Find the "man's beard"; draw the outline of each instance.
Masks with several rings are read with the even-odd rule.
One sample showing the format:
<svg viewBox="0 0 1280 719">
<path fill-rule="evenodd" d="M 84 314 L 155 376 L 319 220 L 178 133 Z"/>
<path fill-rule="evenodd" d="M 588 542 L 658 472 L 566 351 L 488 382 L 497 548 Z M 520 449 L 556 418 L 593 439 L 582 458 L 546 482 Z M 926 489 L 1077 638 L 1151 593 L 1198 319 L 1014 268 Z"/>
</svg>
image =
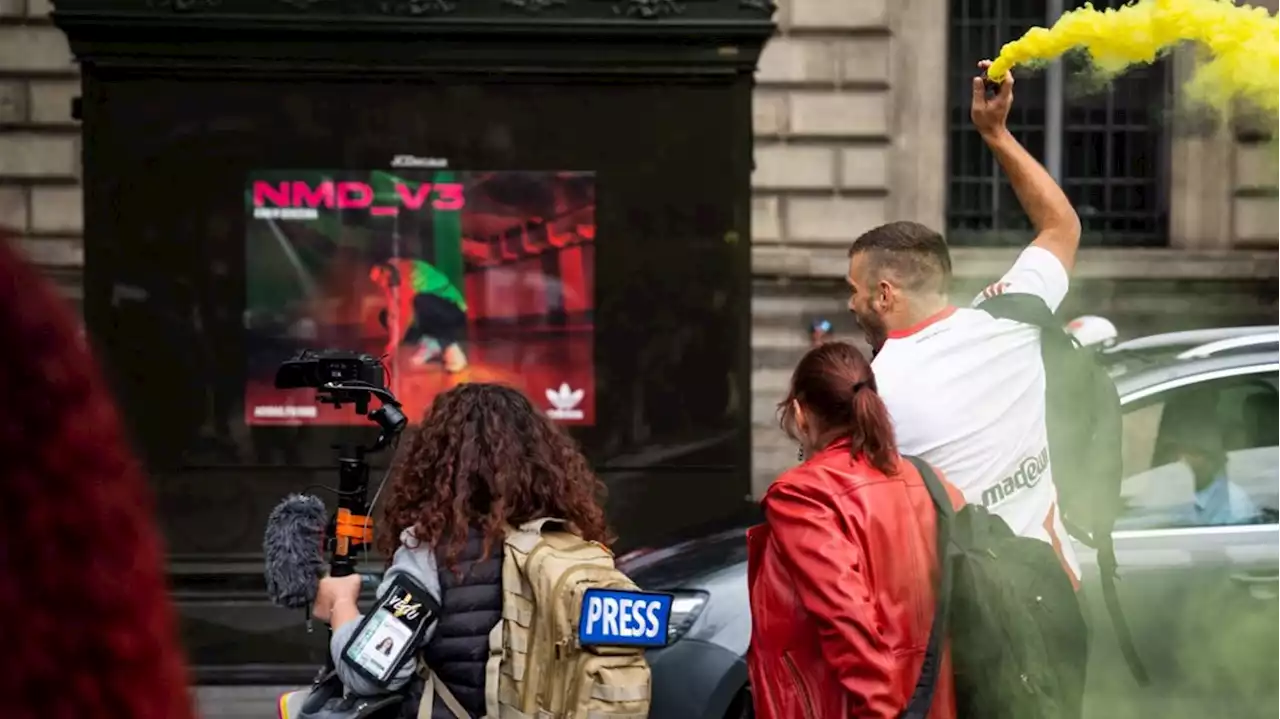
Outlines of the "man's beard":
<svg viewBox="0 0 1280 719">
<path fill-rule="evenodd" d="M 880 350 L 887 339 L 887 331 L 884 323 L 879 316 L 871 312 L 865 314 L 858 312 L 853 312 L 856 320 L 863 332 L 866 340 L 870 346 L 873 356 Z"/>
</svg>

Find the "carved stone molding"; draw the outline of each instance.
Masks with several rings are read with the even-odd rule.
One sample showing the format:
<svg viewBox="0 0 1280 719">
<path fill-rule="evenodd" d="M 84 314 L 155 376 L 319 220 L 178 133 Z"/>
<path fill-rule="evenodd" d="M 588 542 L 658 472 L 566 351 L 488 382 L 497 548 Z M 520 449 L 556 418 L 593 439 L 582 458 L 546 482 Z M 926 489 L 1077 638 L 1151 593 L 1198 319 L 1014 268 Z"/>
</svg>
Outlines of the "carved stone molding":
<svg viewBox="0 0 1280 719">
<path fill-rule="evenodd" d="M 222 4 L 222 0 L 147 0 L 148 7 L 163 10 L 169 10 L 175 12 L 196 12 L 208 10 L 216 8 Z"/>
<path fill-rule="evenodd" d="M 278 72 L 285 68 L 297 76 L 325 76 L 367 72 L 377 68 L 388 74 L 413 75 L 425 68 L 467 69 L 511 75 L 559 71 L 634 75 L 638 69 L 660 75 L 696 74 L 725 76 L 753 71 L 762 45 L 775 29 L 771 18 L 777 0 L 54 0 L 53 22 L 68 35 L 73 53 L 84 65 L 137 73 L 160 65 L 190 73 L 234 69 L 236 73 Z"/>
<path fill-rule="evenodd" d="M 284 23 L 295 17 L 308 23 L 330 23 L 352 31 L 358 30 L 363 20 L 391 15 L 424 19 L 444 15 L 495 24 L 519 22 L 522 15 L 534 15 L 553 8 L 559 9 L 555 16 L 573 20 L 636 21 L 636 27 L 646 27 L 652 24 L 679 24 L 685 21 L 754 24 L 771 17 L 777 10 L 776 0 L 575 0 L 381 0 L 52 0 L 55 18 L 62 18 L 58 23 L 116 25 L 144 22 L 153 28 L 158 17 L 199 14 L 218 19 L 220 28 L 240 24 L 251 30 L 259 17 L 274 23 Z M 583 27 L 582 32 L 588 34 L 597 28 Z"/>
<path fill-rule="evenodd" d="M 302 10 L 308 10 L 323 3 L 329 2 L 332 0 L 277 0 L 280 2 L 292 7 Z"/>
<path fill-rule="evenodd" d="M 538 13 L 554 7 L 563 7 L 567 6 L 567 0 L 502 0 L 502 4 L 507 7 L 515 8 L 530 13 Z"/>
<path fill-rule="evenodd" d="M 453 13 L 458 7 L 458 3 L 447 0 L 381 0 L 376 7 L 381 13 L 391 15 L 416 16 L 427 16 Z"/>
<path fill-rule="evenodd" d="M 629 18 L 654 19 L 685 14 L 686 6 L 674 0 L 622 0 L 613 6 L 614 13 Z"/>
<path fill-rule="evenodd" d="M 772 17 L 777 11 L 777 4 L 772 0 L 740 0 L 739 4 L 739 8 L 758 12 L 768 17 Z"/>
</svg>

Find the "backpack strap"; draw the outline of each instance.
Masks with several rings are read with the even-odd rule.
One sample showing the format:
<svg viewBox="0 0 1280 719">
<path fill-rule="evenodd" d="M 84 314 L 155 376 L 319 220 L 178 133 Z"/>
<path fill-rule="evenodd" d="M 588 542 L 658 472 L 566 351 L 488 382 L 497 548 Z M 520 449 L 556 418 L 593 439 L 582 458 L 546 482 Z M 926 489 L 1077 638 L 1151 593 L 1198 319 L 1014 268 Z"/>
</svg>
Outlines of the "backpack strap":
<svg viewBox="0 0 1280 719">
<path fill-rule="evenodd" d="M 1117 562 L 1110 532 L 1096 535 L 1096 560 L 1099 572 L 1104 604 L 1110 616 L 1120 650 L 1137 684 L 1144 687 L 1150 684 L 1149 674 L 1132 638 L 1132 634 L 1118 597 L 1116 581 L 1118 575 Z"/>
<path fill-rule="evenodd" d="M 1062 323 L 1041 297 L 1026 293 L 1009 293 L 995 296 L 980 303 L 977 308 L 999 319 L 1006 319 L 1039 328 L 1041 332 L 1041 342 L 1053 351 L 1061 351 L 1073 349 L 1080 346 L 1075 337 L 1066 331 Z"/>
<path fill-rule="evenodd" d="M 905 457 L 919 473 L 930 495 L 936 511 L 937 539 L 937 558 L 941 580 L 937 592 L 937 604 L 925 655 L 918 680 L 909 702 L 899 719 L 925 719 L 929 713 L 941 667 L 942 651 L 947 629 L 953 578 L 950 537 L 955 513 L 949 494 L 929 464 L 918 457 Z"/>
<path fill-rule="evenodd" d="M 518 529 L 523 532 L 538 534 L 542 533 L 547 524 L 562 526 L 566 524 L 565 520 L 551 517 L 543 517 L 526 522 L 520 525 Z"/>
<path fill-rule="evenodd" d="M 445 707 L 458 719 L 470 719 L 470 715 L 451 691 L 432 669 L 424 663 L 420 663 L 419 673 L 424 679 L 423 695 L 417 713 L 418 719 L 429 719 L 432 715 L 435 695 L 438 695 Z"/>
<path fill-rule="evenodd" d="M 548 529 L 548 525 L 557 526 L 564 526 L 566 521 L 555 518 L 540 518 L 523 523 L 514 529 L 507 530 L 506 544 L 527 555 L 543 541 L 542 533 Z"/>
<path fill-rule="evenodd" d="M 1116 585 L 1117 563 L 1111 538 L 1112 526 L 1081 527 L 1064 514 L 1061 518 L 1070 535 L 1096 551 L 1103 599 L 1114 628 L 1121 653 L 1137 683 L 1141 686 L 1149 685 L 1149 675 L 1134 642 L 1119 599 Z M 980 303 L 978 309 L 985 311 L 994 317 L 1008 319 L 1041 328 L 1041 341 L 1057 351 L 1078 347 L 1078 342 L 1063 329 L 1041 297 L 1023 293 L 1012 293 L 995 296 Z"/>
<path fill-rule="evenodd" d="M 1054 314 L 1043 299 L 1037 295 L 1025 293 L 1011 293 L 994 296 L 980 303 L 977 308 L 996 318 L 1007 319 L 1045 329 L 1055 329 L 1064 334 L 1061 326 Z"/>
</svg>

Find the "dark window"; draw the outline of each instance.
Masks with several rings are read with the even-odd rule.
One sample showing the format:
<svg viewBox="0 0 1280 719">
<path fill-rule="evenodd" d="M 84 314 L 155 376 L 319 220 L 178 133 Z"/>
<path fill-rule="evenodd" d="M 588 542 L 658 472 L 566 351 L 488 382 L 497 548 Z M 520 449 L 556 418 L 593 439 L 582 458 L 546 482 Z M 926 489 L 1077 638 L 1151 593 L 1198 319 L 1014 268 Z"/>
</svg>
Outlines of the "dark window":
<svg viewBox="0 0 1280 719">
<path fill-rule="evenodd" d="M 1023 71 L 1018 75 L 1016 100 L 1007 124 L 1014 135 L 1057 176 L 1082 218 L 1084 244 L 1098 246 L 1152 246 L 1167 242 L 1167 155 L 1163 127 L 1166 92 L 1166 62 L 1134 68 L 1109 83 L 1101 82 L 1080 59 L 1068 57 L 1058 82 L 1046 71 Z M 1008 182 L 969 120 L 970 79 L 976 72 L 976 63 L 1036 25 L 1044 25 L 1057 4 L 1044 0 L 952 0 L 950 17 L 948 239 L 958 245 L 1019 245 L 1028 242 L 1032 230 Z M 1067 9 L 1083 4 L 1068 0 Z"/>
<path fill-rule="evenodd" d="M 1105 246 L 1146 246 L 1164 244 L 1167 231 L 1167 158 L 1163 133 L 1166 63 L 1133 68 L 1111 82 L 1109 88 L 1099 90 L 1083 71 L 1084 63 L 1073 59 L 1066 61 L 1061 182 L 1081 218 L 1085 242 Z"/>
</svg>

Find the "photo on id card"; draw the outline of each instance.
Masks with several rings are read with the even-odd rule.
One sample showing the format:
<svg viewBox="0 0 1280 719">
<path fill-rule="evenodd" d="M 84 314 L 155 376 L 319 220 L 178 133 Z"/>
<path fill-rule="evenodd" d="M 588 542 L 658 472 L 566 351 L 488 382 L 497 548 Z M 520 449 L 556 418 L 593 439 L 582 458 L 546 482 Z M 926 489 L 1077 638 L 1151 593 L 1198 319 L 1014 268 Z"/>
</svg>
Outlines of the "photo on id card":
<svg viewBox="0 0 1280 719">
<path fill-rule="evenodd" d="M 420 637 L 436 618 L 439 607 L 422 586 L 408 577 L 400 575 L 379 599 L 376 609 L 363 619 L 343 652 L 343 659 L 360 673 L 380 686 L 387 686 L 394 675 L 413 654 L 418 646 Z"/>
</svg>

